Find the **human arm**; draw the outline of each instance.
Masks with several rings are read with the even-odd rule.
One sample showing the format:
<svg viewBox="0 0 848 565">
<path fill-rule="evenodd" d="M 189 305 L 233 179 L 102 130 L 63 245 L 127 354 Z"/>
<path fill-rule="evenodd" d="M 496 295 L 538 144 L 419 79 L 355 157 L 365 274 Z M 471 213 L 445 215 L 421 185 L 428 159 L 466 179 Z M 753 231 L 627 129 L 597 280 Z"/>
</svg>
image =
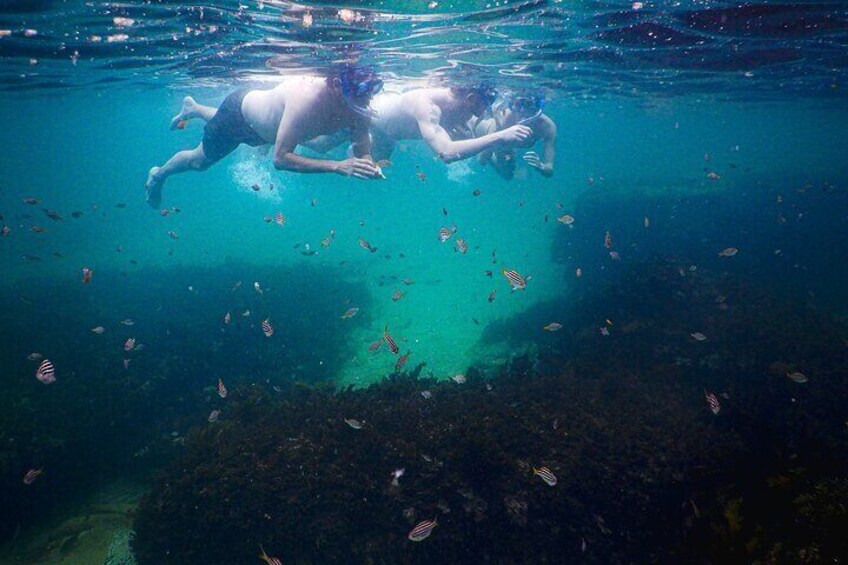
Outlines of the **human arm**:
<svg viewBox="0 0 848 565">
<path fill-rule="evenodd" d="M 339 161 L 306 157 L 295 153 L 296 146 L 302 141 L 303 133 L 309 131 L 306 121 L 312 113 L 308 105 L 294 99 L 285 108 L 277 132 L 274 150 L 274 165 L 276 169 L 304 173 L 332 173 L 360 178 L 371 178 L 378 177 L 378 170 L 375 165 L 368 160 L 360 158 L 352 158 Z"/>
<path fill-rule="evenodd" d="M 444 161 L 448 163 L 470 157 L 488 149 L 504 143 L 520 142 L 528 138 L 533 132 L 525 126 L 513 126 L 504 130 L 491 133 L 476 138 L 454 141 L 440 124 L 441 118 L 441 112 L 437 105 L 430 102 L 420 101 L 413 110 L 413 114 L 418 123 L 419 130 L 424 140 L 437 155 Z"/>
<path fill-rule="evenodd" d="M 538 121 L 538 125 L 534 124 L 543 142 L 543 159 L 540 159 L 538 155 L 533 151 L 526 152 L 523 158 L 529 166 L 537 169 L 544 177 L 552 177 L 555 158 L 555 148 L 557 133 L 556 125 L 551 119 L 543 114 Z"/>
</svg>

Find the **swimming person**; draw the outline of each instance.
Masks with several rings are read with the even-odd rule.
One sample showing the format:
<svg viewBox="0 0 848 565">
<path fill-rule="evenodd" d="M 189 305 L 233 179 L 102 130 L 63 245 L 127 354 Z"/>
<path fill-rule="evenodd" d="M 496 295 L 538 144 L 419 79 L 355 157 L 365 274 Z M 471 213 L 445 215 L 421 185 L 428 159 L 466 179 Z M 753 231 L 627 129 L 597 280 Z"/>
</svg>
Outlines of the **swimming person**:
<svg viewBox="0 0 848 565">
<path fill-rule="evenodd" d="M 525 142 L 531 138 L 533 133 L 528 126 L 517 124 L 474 138 L 466 125 L 472 117 L 485 115 L 497 97 L 497 91 L 484 84 L 475 87 L 452 87 L 418 88 L 402 93 L 383 93 L 372 100 L 371 107 L 376 114 L 371 123 L 373 157 L 380 160 L 389 158 L 397 141 L 409 139 L 423 139 L 441 160 L 448 163 L 474 156 L 482 151 L 505 145 Z"/>
<path fill-rule="evenodd" d="M 555 156 L 555 147 L 557 132 L 556 124 L 542 112 L 545 98 L 543 94 L 536 92 L 508 96 L 492 110 L 492 116 L 477 121 L 473 127 L 474 135 L 483 136 L 520 124 L 529 126 L 533 133 L 529 138 L 516 145 L 530 149 L 537 141 L 543 141 L 542 158 L 534 151 L 528 151 L 522 156 L 525 162 L 545 177 L 553 176 Z M 481 163 L 491 165 L 504 178 L 511 179 L 514 174 L 516 163 L 514 146 L 482 151 L 479 157 Z"/>
<path fill-rule="evenodd" d="M 163 184 L 169 176 L 186 171 L 202 171 L 229 154 L 242 143 L 252 146 L 272 144 L 275 169 L 306 173 L 332 173 L 364 179 L 384 178 L 379 168 L 371 159 L 369 124 L 374 112 L 367 108 L 373 96 L 382 88 L 383 82 L 376 74 L 365 68 L 347 66 L 330 73 L 327 77 L 299 75 L 285 78 L 282 83 L 270 90 L 255 90 L 239 89 L 229 95 L 217 109 L 199 104 L 187 96 L 180 112 L 171 122 L 172 129 L 184 127 L 186 121 L 197 117 L 207 121 L 201 143 L 195 148 L 178 152 L 162 166 L 151 168 L 145 185 L 148 204 L 159 209 Z M 353 156 L 341 161 L 311 158 L 296 154 L 295 149 L 306 141 L 319 136 L 332 134 L 343 129 L 349 129 Z"/>
</svg>

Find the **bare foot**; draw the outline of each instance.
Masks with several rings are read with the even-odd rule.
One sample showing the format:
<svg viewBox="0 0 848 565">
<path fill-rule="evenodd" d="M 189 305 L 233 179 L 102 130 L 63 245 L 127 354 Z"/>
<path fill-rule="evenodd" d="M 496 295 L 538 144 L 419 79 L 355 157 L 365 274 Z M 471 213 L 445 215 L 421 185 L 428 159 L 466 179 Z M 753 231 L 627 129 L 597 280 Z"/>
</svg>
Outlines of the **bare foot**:
<svg viewBox="0 0 848 565">
<path fill-rule="evenodd" d="M 149 205 L 155 209 L 159 209 L 161 204 L 161 194 L 164 180 L 158 177 L 159 167 L 152 167 L 149 172 L 145 187 L 147 195 L 146 200 Z"/>
<path fill-rule="evenodd" d="M 182 107 L 179 113 L 173 118 L 172 117 L 170 128 L 171 130 L 180 129 L 180 124 L 185 122 L 195 117 L 196 117 L 196 109 L 197 103 L 191 96 L 185 96 Z"/>
</svg>

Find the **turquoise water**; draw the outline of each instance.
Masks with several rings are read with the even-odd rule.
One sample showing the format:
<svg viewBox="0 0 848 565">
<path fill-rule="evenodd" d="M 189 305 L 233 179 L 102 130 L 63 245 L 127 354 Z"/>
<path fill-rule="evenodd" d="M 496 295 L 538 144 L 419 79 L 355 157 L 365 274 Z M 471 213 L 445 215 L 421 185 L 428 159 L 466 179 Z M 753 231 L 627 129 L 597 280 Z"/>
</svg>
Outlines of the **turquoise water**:
<svg viewBox="0 0 848 565">
<path fill-rule="evenodd" d="M 0 214 L 11 231 L 0 240 L 0 364 L 5 392 L 0 400 L 0 477 L 8 513 L 0 529 L 8 562 L 78 562 L 104 563 L 96 550 L 84 557 L 46 542 L 42 555 L 20 539 L 34 539 L 114 481 L 133 480 L 127 491 L 157 492 L 149 477 L 173 470 L 187 441 L 193 456 L 215 440 L 202 435 L 210 409 L 221 409 L 230 432 L 244 425 L 247 438 L 259 416 L 249 411 L 257 390 L 275 391 L 300 411 L 291 385 L 367 388 L 394 374 L 396 355 L 367 349 L 388 328 L 409 360 L 403 378 L 447 380 L 459 373 L 510 380 L 525 359 L 539 376 L 562 371 L 562 380 L 649 365 L 640 378 L 663 382 L 671 365 L 695 368 L 680 377 L 681 396 L 656 400 L 674 408 L 687 397 L 702 411 L 705 386 L 755 398 L 753 378 L 818 367 L 809 384 L 834 404 L 816 404 L 791 391 L 773 402 L 779 411 L 799 396 L 811 435 L 796 439 L 788 451 L 815 452 L 823 442 L 835 452 L 825 475 L 846 480 L 844 379 L 847 302 L 842 255 L 848 240 L 844 8 L 837 5 L 752 7 L 732 13 L 726 29 L 713 26 L 724 4 L 686 13 L 658 4 L 638 13 L 632 7 L 549 3 L 438 6 L 373 4 L 372 21 L 348 27 L 334 20 L 336 7 L 312 7 L 319 24 L 307 30 L 300 25 L 304 5 L 271 3 L 242 9 L 208 6 L 205 19 L 186 6 L 89 6 L 51 7 L 31 12 L 12 6 L 0 15 L 0 26 L 15 32 L 0 39 L 0 148 Z M 445 165 L 420 140 L 400 143 L 381 182 L 277 171 L 261 151 L 243 146 L 205 172 L 176 175 L 166 183 L 162 207 L 180 209 L 165 216 L 145 203 L 146 171 L 203 137 L 199 119 L 174 132 L 168 126 L 186 94 L 214 106 L 236 87 L 268 87 L 279 71 L 326 69 L 334 57 L 354 51 L 383 71 L 388 88 L 400 89 L 437 80 L 465 83 L 487 77 L 506 91 L 541 85 L 547 96 L 545 111 L 558 125 L 556 171 L 549 179 L 520 163 L 514 179 L 505 180 L 473 159 Z M 703 297 L 727 282 L 740 301 L 762 291 L 779 331 L 792 332 L 792 321 L 821 315 L 821 335 L 806 329 L 793 337 L 797 350 L 779 349 L 770 331 L 737 313 L 737 340 L 752 339 L 759 365 L 722 352 L 662 358 L 697 330 L 729 348 L 735 338 L 711 333 L 723 314 L 701 312 L 638 283 L 662 272 L 665 265 L 689 282 L 703 274 Z M 86 36 L 119 32 L 108 22 L 115 13 L 137 18 L 128 44 L 94 43 Z M 768 438 L 774 430 L 749 414 L 712 433 Z M 596 563 L 649 559 L 643 551 L 593 547 L 585 558 Z M 43 354 L 55 364 L 57 382 L 47 387 L 35 380 L 31 353 Z M 469 245 L 465 255 L 437 239 L 440 227 L 454 225 Z M 605 325 L 633 351 L 607 350 L 596 331 Z M 501 268 L 532 276 L 525 290 L 512 293 Z M 457 553 L 432 549 L 408 561 L 458 562 Z M 220 377 L 235 394 L 232 410 L 213 393 Z M 291 551 L 291 562 L 323 562 L 329 554 Z M 241 562 L 254 562 L 255 539 L 245 533 Z M 46 470 L 35 484 L 24 487 L 20 478 L 32 467 Z M 631 283 L 646 296 L 604 294 Z M 28 43 L 22 31 L 31 26 L 50 29 Z M 611 259 L 603 238 L 608 231 L 622 260 Z M 131 336 L 146 347 L 126 354 L 121 346 Z M 800 27 L 780 27 L 793 8 Z M 547 509 L 565 522 L 573 517 L 559 506 Z M 193 553 L 217 564 L 233 556 Z M 276 332 L 266 339 L 259 324 L 267 318 Z M 662 338 L 638 333 L 668 325 Z M 576 552 L 587 529 L 566 542 Z M 183 26 L 219 25 L 198 35 Z M 248 444 L 253 459 L 271 447 Z M 571 227 L 555 220 L 565 212 L 576 218 Z M 76 67 L 67 58 L 73 47 L 82 50 Z M 90 284 L 81 282 L 83 266 L 94 270 Z M 283 212 L 285 227 L 263 220 Z M 361 237 L 379 250 L 370 254 L 357 243 Z M 729 246 L 740 250 L 734 258 L 717 257 Z M 809 352 L 823 343 L 836 344 L 828 353 Z M 524 400 L 504 399 L 504 414 L 516 406 Z M 543 330 L 551 321 L 564 325 L 561 333 Z M 474 544 L 494 534 L 480 526 Z M 663 306 L 637 316 L 641 303 Z M 394 554 L 382 553 L 382 563 L 403 562 Z M 483 436 L 507 447 L 522 442 Z M 351 320 L 340 318 L 352 306 L 360 310 Z M 64 10 L 69 21 L 47 25 Z M 170 33 L 181 33 L 177 47 L 168 44 Z M 398 408 L 385 393 L 386 412 Z M 128 521 L 115 520 L 123 537 Z M 331 246 L 320 245 L 333 229 Z"/>
</svg>

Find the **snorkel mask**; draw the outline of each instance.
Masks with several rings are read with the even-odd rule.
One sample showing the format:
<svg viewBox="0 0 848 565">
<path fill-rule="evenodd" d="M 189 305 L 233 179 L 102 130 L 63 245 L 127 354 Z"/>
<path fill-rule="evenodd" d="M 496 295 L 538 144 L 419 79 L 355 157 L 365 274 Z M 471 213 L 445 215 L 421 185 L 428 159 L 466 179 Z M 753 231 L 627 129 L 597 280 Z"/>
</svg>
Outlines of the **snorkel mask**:
<svg viewBox="0 0 848 565">
<path fill-rule="evenodd" d="M 543 95 L 539 94 L 533 94 L 531 95 L 518 95 L 511 98 L 508 102 L 506 107 L 519 116 L 525 116 L 515 123 L 518 125 L 523 125 L 533 120 L 541 115 L 545 100 Z"/>
<path fill-rule="evenodd" d="M 352 67 L 346 67 L 338 74 L 339 88 L 343 98 L 348 107 L 356 113 L 368 118 L 372 119 L 377 117 L 377 112 L 369 107 L 370 99 L 383 88 L 383 81 L 372 71 L 366 68 Z"/>
<path fill-rule="evenodd" d="M 498 92 L 489 82 L 484 82 L 470 89 L 470 93 L 476 95 L 479 99 L 484 109 L 478 117 L 481 118 L 484 116 L 491 115 L 492 106 L 498 98 Z"/>
</svg>

